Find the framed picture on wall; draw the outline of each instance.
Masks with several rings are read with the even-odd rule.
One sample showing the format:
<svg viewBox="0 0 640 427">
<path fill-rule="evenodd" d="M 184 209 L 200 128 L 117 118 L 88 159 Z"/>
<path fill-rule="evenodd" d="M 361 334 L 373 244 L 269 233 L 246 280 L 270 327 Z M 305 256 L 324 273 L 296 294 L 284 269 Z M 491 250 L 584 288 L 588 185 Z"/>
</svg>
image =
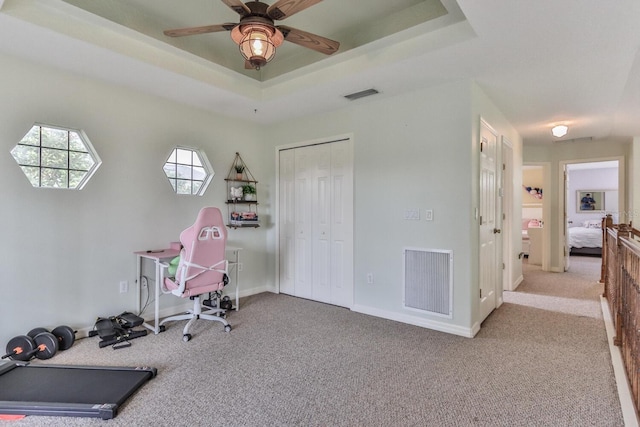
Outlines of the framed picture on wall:
<svg viewBox="0 0 640 427">
<path fill-rule="evenodd" d="M 585 212 L 600 211 L 604 210 L 604 202 L 605 192 L 596 190 L 597 191 L 589 190 L 577 190 L 577 212 Z"/>
</svg>

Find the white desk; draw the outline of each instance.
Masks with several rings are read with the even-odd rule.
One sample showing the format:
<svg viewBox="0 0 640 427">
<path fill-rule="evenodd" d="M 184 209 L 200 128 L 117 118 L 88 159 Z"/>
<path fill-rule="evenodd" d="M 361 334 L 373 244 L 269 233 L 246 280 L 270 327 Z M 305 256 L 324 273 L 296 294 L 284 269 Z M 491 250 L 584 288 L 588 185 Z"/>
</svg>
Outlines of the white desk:
<svg viewBox="0 0 640 427">
<path fill-rule="evenodd" d="M 155 264 L 155 281 L 154 292 L 155 296 L 154 303 L 154 320 L 153 324 L 144 321 L 143 326 L 147 328 L 156 334 L 160 333 L 159 322 L 159 300 L 161 292 L 160 290 L 161 264 L 164 261 L 173 259 L 180 254 L 180 250 L 176 249 L 163 249 L 159 250 L 148 250 L 135 252 L 137 264 L 136 276 L 137 286 L 137 313 L 141 315 L 142 305 L 141 301 L 142 289 L 141 281 L 142 277 L 142 263 L 144 259 L 152 260 Z M 240 252 L 243 248 L 227 246 L 226 251 L 231 253 L 233 257 L 226 256 L 233 259 L 229 261 L 229 274 L 231 269 L 235 269 L 235 301 L 236 299 L 235 311 L 239 310 L 239 295 L 240 281 L 239 277 L 240 267 Z"/>
<path fill-rule="evenodd" d="M 141 291 L 142 287 L 141 283 L 142 275 L 142 265 L 143 259 L 147 259 L 152 260 L 155 264 L 155 277 L 154 286 L 155 290 L 154 309 L 154 323 L 152 324 L 145 322 L 142 324 L 156 334 L 159 334 L 159 308 L 160 286 L 159 282 L 161 275 L 161 262 L 165 260 L 171 260 L 180 254 L 180 250 L 176 249 L 163 249 L 161 250 L 151 250 L 135 252 L 137 263 L 136 279 L 137 283 L 137 312 L 140 316 L 142 310 L 141 303 Z M 151 292 L 149 288 L 146 292 Z"/>
</svg>

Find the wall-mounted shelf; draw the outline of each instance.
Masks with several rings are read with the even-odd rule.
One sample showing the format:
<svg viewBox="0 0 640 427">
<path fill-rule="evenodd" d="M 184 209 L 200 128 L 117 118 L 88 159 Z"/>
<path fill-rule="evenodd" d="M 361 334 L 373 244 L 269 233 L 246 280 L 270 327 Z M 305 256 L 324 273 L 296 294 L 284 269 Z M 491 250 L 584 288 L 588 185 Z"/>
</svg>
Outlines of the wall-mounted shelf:
<svg viewBox="0 0 640 427">
<path fill-rule="evenodd" d="M 225 180 L 227 184 L 227 201 L 228 211 L 227 226 L 231 228 L 255 228 L 259 227 L 259 219 L 257 209 L 258 204 L 257 193 L 257 182 L 242 159 L 239 153 L 236 153 L 234 161 Z"/>
</svg>

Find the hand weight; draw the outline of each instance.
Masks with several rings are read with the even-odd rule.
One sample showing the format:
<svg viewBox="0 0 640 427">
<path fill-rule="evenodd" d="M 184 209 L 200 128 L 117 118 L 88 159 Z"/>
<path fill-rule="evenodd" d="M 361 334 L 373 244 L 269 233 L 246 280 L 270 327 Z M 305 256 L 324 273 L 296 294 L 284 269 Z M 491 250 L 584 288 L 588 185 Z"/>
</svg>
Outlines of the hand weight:
<svg viewBox="0 0 640 427">
<path fill-rule="evenodd" d="M 75 332 L 70 326 L 58 326 L 51 331 L 52 334 L 57 338 L 60 352 L 66 350 L 72 346 L 75 341 Z M 37 335 L 43 332 L 49 332 L 46 328 L 39 327 L 33 329 L 26 334 L 33 339 Z"/>
<path fill-rule="evenodd" d="M 28 361 L 33 357 L 44 360 L 53 357 L 57 352 L 59 347 L 57 338 L 52 334 L 48 332 L 41 332 L 32 337 L 27 335 L 17 336 L 10 340 L 6 347 L 6 354 L 1 357 L 3 359 L 9 357 L 15 360 Z"/>
</svg>

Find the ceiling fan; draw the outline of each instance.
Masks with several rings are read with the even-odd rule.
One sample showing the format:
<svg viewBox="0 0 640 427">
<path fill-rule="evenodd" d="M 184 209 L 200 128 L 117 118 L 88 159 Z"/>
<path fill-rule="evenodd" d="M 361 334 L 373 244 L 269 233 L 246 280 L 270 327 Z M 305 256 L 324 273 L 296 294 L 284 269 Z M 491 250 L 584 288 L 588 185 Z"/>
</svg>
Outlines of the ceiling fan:
<svg viewBox="0 0 640 427">
<path fill-rule="evenodd" d="M 224 31 L 230 31 L 232 40 L 239 45 L 240 51 L 245 58 L 245 68 L 252 68 L 258 70 L 274 57 L 276 48 L 285 40 L 330 56 L 338 50 L 340 43 L 336 41 L 294 28 L 282 25 L 275 25 L 274 21 L 283 20 L 321 1 L 322 0 L 278 0 L 271 5 L 257 1 L 249 1 L 245 3 L 239 0 L 222 0 L 223 3 L 240 15 L 240 22 L 169 30 L 163 31 L 166 36 L 177 37 Z"/>
</svg>

